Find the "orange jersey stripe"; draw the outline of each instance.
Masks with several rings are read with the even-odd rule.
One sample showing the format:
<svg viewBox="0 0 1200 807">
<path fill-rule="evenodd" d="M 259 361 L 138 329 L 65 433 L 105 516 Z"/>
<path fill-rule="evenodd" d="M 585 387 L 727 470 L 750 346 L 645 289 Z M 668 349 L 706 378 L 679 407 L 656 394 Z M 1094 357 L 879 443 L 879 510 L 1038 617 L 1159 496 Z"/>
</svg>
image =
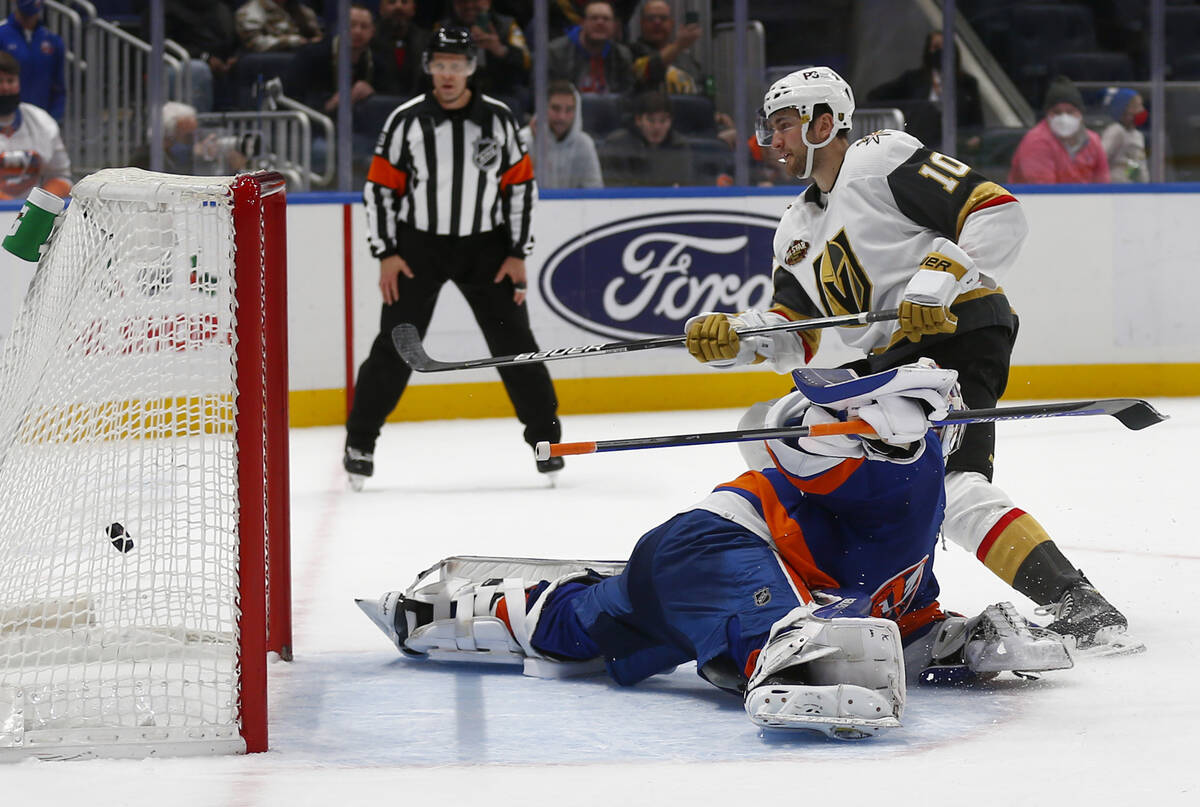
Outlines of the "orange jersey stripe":
<svg viewBox="0 0 1200 807">
<path fill-rule="evenodd" d="M 377 155 L 372 160 L 367 177 L 368 181 L 390 188 L 402 194 L 405 192 L 407 181 L 407 173 L 393 166 L 387 159 Z"/>
<path fill-rule="evenodd" d="M 825 495 L 831 493 L 843 484 L 864 462 L 866 458 L 847 459 L 828 471 L 810 479 L 805 479 L 791 474 L 783 468 L 774 453 L 768 445 L 767 450 L 780 473 L 796 488 L 806 493 Z"/>
<path fill-rule="evenodd" d="M 753 494 L 760 502 L 762 513 L 777 550 L 803 601 L 812 602 L 810 591 L 816 589 L 837 588 L 839 583 L 818 567 L 805 540 L 800 525 L 790 516 L 768 479 L 762 473 L 750 471 L 722 487 L 735 487 Z"/>
<path fill-rule="evenodd" d="M 905 614 L 896 621 L 904 638 L 917 629 L 933 622 L 945 620 L 948 616 L 941 610 L 939 602 L 935 601 L 920 609 Z"/>
<path fill-rule="evenodd" d="M 531 159 L 527 153 L 515 164 L 505 171 L 500 180 L 500 184 L 502 192 L 509 185 L 521 184 L 530 181 L 534 178 L 533 165 Z"/>
</svg>

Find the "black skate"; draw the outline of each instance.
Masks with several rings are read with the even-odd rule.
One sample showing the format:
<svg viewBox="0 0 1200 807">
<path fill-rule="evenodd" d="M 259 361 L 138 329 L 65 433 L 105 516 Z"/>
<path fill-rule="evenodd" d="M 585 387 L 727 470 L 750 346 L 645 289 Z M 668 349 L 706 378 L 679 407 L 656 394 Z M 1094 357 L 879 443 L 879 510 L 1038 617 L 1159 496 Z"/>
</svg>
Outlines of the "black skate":
<svg viewBox="0 0 1200 807">
<path fill-rule="evenodd" d="M 344 451 L 343 466 L 348 474 L 350 486 L 356 491 L 362 491 L 365 479 L 373 475 L 374 466 L 372 453 L 347 446 Z"/>
<path fill-rule="evenodd" d="M 1035 613 L 1047 615 L 1054 619 L 1046 628 L 1061 635 L 1077 655 L 1098 656 L 1139 652 L 1145 649 L 1145 645 L 1127 634 L 1128 620 L 1098 592 L 1092 585 L 1085 580 L 1070 587 L 1058 602 L 1038 609 Z"/>
</svg>

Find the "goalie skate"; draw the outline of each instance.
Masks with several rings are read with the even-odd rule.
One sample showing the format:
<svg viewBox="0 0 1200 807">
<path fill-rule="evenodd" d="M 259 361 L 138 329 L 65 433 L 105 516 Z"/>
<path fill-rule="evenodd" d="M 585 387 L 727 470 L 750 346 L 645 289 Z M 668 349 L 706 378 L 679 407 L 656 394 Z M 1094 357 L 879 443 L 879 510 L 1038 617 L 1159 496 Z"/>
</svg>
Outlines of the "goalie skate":
<svg viewBox="0 0 1200 807">
<path fill-rule="evenodd" d="M 797 608 L 773 626 L 770 638 L 761 652 L 746 691 L 745 706 L 750 721 L 765 728 L 814 730 L 837 739 L 862 739 L 899 726 L 905 698 L 904 666 L 901 659 L 901 642 L 898 627 L 888 620 L 863 618 L 818 619 L 806 608 Z"/>
</svg>

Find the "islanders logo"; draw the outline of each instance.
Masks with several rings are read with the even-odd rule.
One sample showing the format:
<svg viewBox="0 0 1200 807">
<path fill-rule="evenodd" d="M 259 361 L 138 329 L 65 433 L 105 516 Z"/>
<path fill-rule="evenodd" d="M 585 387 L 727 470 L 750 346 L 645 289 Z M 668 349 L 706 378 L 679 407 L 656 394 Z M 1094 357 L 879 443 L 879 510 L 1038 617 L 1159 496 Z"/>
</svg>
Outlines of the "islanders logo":
<svg viewBox="0 0 1200 807">
<path fill-rule="evenodd" d="M 705 311 L 737 312 L 748 308 L 767 309 L 772 295 L 772 244 L 778 219 L 764 215 L 715 211 L 691 211 L 635 217 L 608 223 L 575 237 L 558 248 L 541 268 L 538 289 L 552 310 L 564 319 L 591 332 L 620 339 L 680 334 L 687 319 Z"/>
</svg>

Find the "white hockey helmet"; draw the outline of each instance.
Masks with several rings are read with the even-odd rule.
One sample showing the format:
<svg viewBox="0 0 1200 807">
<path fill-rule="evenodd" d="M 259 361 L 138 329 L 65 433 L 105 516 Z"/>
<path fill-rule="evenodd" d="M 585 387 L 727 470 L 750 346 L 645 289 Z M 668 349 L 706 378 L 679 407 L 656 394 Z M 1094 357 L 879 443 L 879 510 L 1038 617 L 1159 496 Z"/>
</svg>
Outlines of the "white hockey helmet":
<svg viewBox="0 0 1200 807">
<path fill-rule="evenodd" d="M 851 128 L 855 104 L 852 88 L 841 76 L 829 67 L 815 66 L 793 72 L 774 82 L 765 94 L 763 104 L 759 110 L 756 121 L 756 137 L 760 146 L 770 146 L 774 133 L 770 124 L 770 116 L 781 109 L 795 109 L 800 116 L 802 140 L 809 149 L 805 172 L 800 178 L 807 177 L 812 171 L 813 150 L 828 145 L 840 132 Z M 821 104 L 827 105 L 833 114 L 834 129 L 822 143 L 811 143 L 807 136 L 809 126 L 813 120 L 815 107 Z"/>
</svg>

